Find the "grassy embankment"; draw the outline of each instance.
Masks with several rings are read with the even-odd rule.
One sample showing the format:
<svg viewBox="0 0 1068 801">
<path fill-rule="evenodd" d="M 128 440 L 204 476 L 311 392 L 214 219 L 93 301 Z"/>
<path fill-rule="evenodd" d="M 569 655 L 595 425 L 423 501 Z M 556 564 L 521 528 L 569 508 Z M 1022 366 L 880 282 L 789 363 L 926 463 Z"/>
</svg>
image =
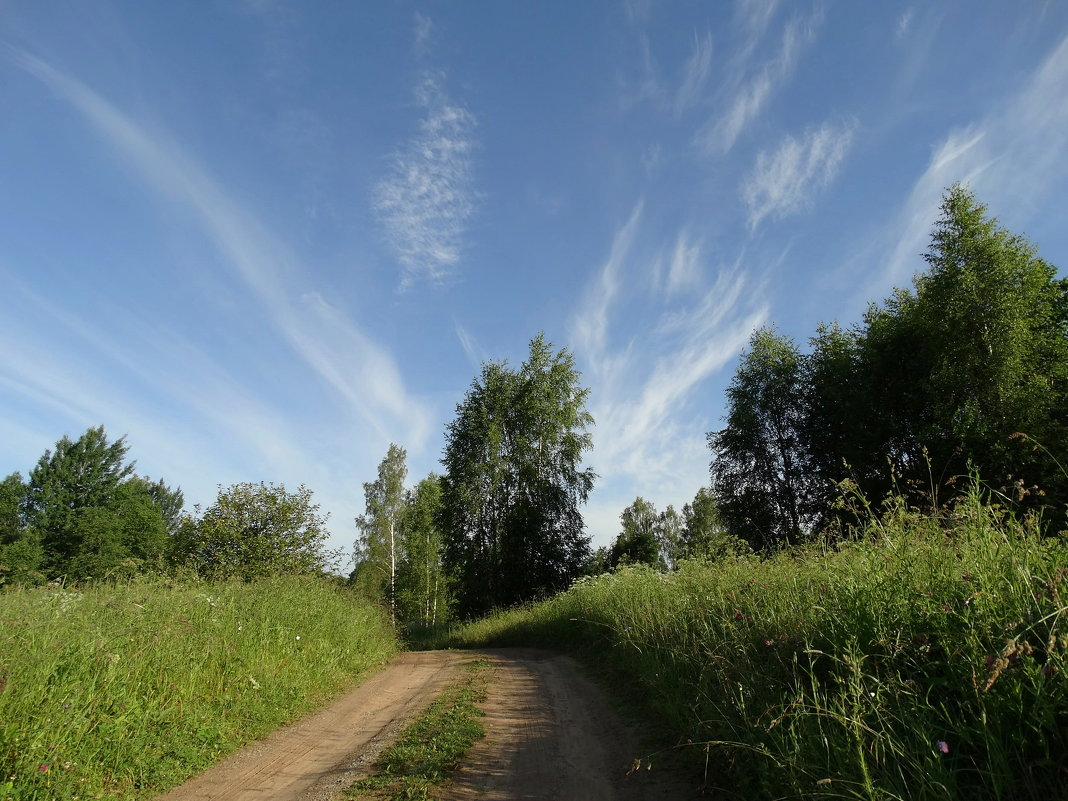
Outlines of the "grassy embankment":
<svg viewBox="0 0 1068 801">
<path fill-rule="evenodd" d="M 355 676 L 389 658 L 399 646 L 384 614 L 321 579 L 282 578 L 249 583 L 188 583 L 148 580 L 76 591 L 50 587 L 0 592 L 0 801 L 34 799 L 144 798 L 175 784 L 218 760 L 222 755 L 309 710 L 352 683 Z"/>
<path fill-rule="evenodd" d="M 580 583 L 567 592 L 531 608 L 503 613 L 455 631 L 453 645 L 529 644 L 580 650 L 611 670 L 622 686 L 637 686 L 648 707 L 707 766 L 707 782 L 736 798 L 983 799 L 1068 799 L 1068 635 L 1063 618 L 1068 587 L 1068 545 L 1063 538 L 1042 539 L 1032 526 L 1010 519 L 970 497 L 951 516 L 927 517 L 893 506 L 855 540 L 834 548 L 806 546 L 763 561 L 748 557 L 711 564 L 686 563 L 674 574 L 634 568 Z"/>
</svg>

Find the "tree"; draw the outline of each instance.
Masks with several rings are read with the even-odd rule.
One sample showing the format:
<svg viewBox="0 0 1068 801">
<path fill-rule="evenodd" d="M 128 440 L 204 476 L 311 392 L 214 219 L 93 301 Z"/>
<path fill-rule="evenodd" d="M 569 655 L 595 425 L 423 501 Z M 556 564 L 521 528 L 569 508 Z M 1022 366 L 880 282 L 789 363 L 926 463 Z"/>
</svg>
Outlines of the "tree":
<svg viewBox="0 0 1068 801">
<path fill-rule="evenodd" d="M 79 528 L 79 515 L 84 509 L 109 506 L 119 487 L 133 472 L 134 465 L 125 461 L 128 448 L 123 437 L 110 444 L 103 426 L 88 429 L 76 442 L 65 436 L 56 443 L 55 451 L 46 450 L 29 476 L 27 502 L 27 523 L 37 532 L 45 553 L 45 564 L 51 575 L 62 574 L 65 566 L 79 551 L 82 538 Z"/>
<path fill-rule="evenodd" d="M 752 334 L 749 352 L 743 353 L 735 375 L 727 391 L 728 411 L 725 429 L 708 434 L 708 443 L 714 455 L 711 467 L 713 489 L 721 515 L 730 530 L 760 549 L 798 542 L 817 516 L 804 432 L 806 386 L 803 358 L 793 341 L 769 328 L 761 328 Z"/>
<path fill-rule="evenodd" d="M 294 492 L 287 492 L 283 484 L 239 483 L 220 490 L 214 504 L 201 514 L 199 507 L 195 507 L 193 516 L 184 520 L 174 541 L 173 557 L 176 562 L 190 566 L 202 574 L 214 578 L 239 577 L 248 580 L 273 574 L 323 571 L 335 566 L 338 554 L 324 549 L 329 534 L 325 528 L 326 516 L 318 514 L 319 505 L 312 503 L 312 492 L 302 485 Z"/>
<path fill-rule="evenodd" d="M 747 546 L 745 542 L 730 534 L 722 520 L 714 497 L 710 489 L 703 487 L 696 492 L 693 501 L 683 506 L 682 514 L 683 522 L 681 536 L 680 559 L 691 559 L 714 560 L 737 554 L 746 552 Z"/>
<path fill-rule="evenodd" d="M 79 580 L 128 578 L 153 566 L 160 568 L 168 545 L 168 531 L 166 521 L 153 493 L 154 482 L 134 477 L 120 484 L 107 505 L 86 507 L 78 511 L 76 525 L 79 537 L 79 548 L 66 565 L 66 575 Z"/>
<path fill-rule="evenodd" d="M 362 533 L 356 549 L 358 562 L 356 583 L 376 601 L 384 601 L 389 607 L 392 621 L 396 620 L 397 573 L 400 556 L 400 525 L 405 503 L 404 483 L 407 473 L 405 450 L 396 444 L 391 444 L 386 455 L 379 464 L 377 480 L 364 484 L 366 513 L 356 518 L 356 522 Z"/>
<path fill-rule="evenodd" d="M 147 477 L 137 477 L 136 480 L 142 484 L 146 493 L 160 512 L 168 534 L 172 537 L 176 534 L 181 523 L 184 506 L 184 495 L 180 488 L 172 488 L 166 485 L 163 480 L 153 481 Z"/>
<path fill-rule="evenodd" d="M 134 463 L 126 460 L 128 448 L 124 437 L 110 443 L 103 427 L 89 428 L 76 442 L 65 436 L 39 459 L 25 487 L 22 508 L 24 526 L 18 545 L 12 544 L 5 559 L 18 561 L 23 572 L 39 570 L 49 577 L 63 577 L 80 580 L 131 574 L 161 560 L 167 547 L 167 535 L 177 530 L 176 522 L 184 501 L 181 491 L 133 474 Z"/>
<path fill-rule="evenodd" d="M 45 577 L 40 569 L 44 560 L 44 554 L 39 535 L 25 525 L 25 510 L 28 488 L 20 474 L 16 472 L 6 477 L 0 484 L 0 584 L 16 584 L 31 585 L 41 583 Z"/>
<path fill-rule="evenodd" d="M 946 192 L 925 258 L 930 270 L 916 279 L 914 311 L 931 347 L 928 388 L 931 419 L 923 435 L 926 444 L 959 473 L 966 472 L 969 460 L 989 480 L 1003 481 L 1022 473 L 1034 483 L 1048 477 L 1060 485 L 1062 478 L 1040 451 L 1011 438 L 1017 432 L 1024 432 L 1057 454 L 1068 444 L 1068 316 L 1065 312 L 1068 282 L 1056 279 L 1056 270 L 1038 256 L 1034 244 L 1001 228 L 969 190 L 956 184 Z"/>
<path fill-rule="evenodd" d="M 684 525 L 683 516 L 670 505 L 658 516 L 657 535 L 661 549 L 661 560 L 668 569 L 675 569 L 679 561 L 683 556 L 683 535 Z"/>
<path fill-rule="evenodd" d="M 398 570 L 398 610 L 403 620 L 419 620 L 425 625 L 433 625 L 449 617 L 450 601 L 449 586 L 442 562 L 442 537 L 438 522 L 440 516 L 442 491 L 440 477 L 432 473 L 406 493 L 402 530 L 403 535 L 402 560 Z"/>
<path fill-rule="evenodd" d="M 638 496 L 621 514 L 622 532 L 618 535 L 609 552 L 609 562 L 612 569 L 628 564 L 647 564 L 660 569 L 665 569 L 665 563 L 662 555 L 663 545 L 660 535 L 660 518 L 654 505 Z"/>
<path fill-rule="evenodd" d="M 1000 227 L 968 190 L 957 184 L 946 191 L 925 257 L 929 269 L 915 278 L 913 291 L 898 289 L 881 305 L 871 304 L 860 327 L 845 332 L 837 326 L 820 326 L 809 362 L 809 393 L 806 423 L 813 474 L 819 477 L 825 507 L 833 483 L 849 476 L 867 497 L 878 498 L 893 490 L 919 493 L 936 505 L 945 499 L 946 482 L 974 468 L 995 486 L 1015 480 L 1051 491 L 1046 500 L 1064 499 L 1068 485 L 1049 454 L 1064 452 L 1068 436 L 1068 282 L 1055 279 L 1056 271 L 1036 255 L 1034 245 Z"/>
<path fill-rule="evenodd" d="M 580 509 L 592 489 L 595 473 L 580 466 L 583 453 L 593 446 L 587 430 L 594 420 L 584 407 L 589 391 L 579 386 L 573 355 L 565 349 L 555 352 L 542 334 L 531 340 L 529 357 L 518 370 L 511 370 L 505 362 L 486 362 L 446 431 L 441 519 L 446 563 L 457 579 L 457 599 L 461 616 L 470 617 L 491 609 L 526 602 L 566 588 L 580 572 L 590 552 Z"/>
<path fill-rule="evenodd" d="M 17 540 L 24 529 L 24 509 L 27 492 L 27 487 L 20 474 L 16 472 L 4 478 L 0 485 L 0 547 Z"/>
</svg>

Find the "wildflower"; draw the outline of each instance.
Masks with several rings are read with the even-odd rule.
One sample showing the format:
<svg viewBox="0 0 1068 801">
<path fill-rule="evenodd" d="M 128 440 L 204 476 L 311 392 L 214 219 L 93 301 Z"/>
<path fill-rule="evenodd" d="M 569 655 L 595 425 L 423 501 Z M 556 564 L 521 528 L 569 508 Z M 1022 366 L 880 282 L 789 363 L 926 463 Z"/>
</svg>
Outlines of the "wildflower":
<svg viewBox="0 0 1068 801">
<path fill-rule="evenodd" d="M 296 636 L 295 640 L 300 640 L 301 638 L 300 636 Z"/>
<path fill-rule="evenodd" d="M 42 762 L 39 767 L 39 772 L 44 773 L 48 773 L 50 770 L 50 766 Z"/>
<path fill-rule="evenodd" d="M 947 604 L 943 604 L 942 607 L 944 611 L 949 612 L 953 611 L 951 606 Z"/>
<path fill-rule="evenodd" d="M 943 740 L 940 740 L 936 742 L 937 749 L 943 754 L 948 754 L 950 750 L 947 742 Z"/>
</svg>

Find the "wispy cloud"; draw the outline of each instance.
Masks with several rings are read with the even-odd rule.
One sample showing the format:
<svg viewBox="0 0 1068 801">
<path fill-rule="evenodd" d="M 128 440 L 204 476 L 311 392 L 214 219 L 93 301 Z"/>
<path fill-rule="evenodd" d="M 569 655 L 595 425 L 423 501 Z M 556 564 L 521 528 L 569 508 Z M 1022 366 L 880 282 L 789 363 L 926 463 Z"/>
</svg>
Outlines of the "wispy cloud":
<svg viewBox="0 0 1068 801">
<path fill-rule="evenodd" d="M 13 61 L 48 85 L 58 96 L 80 111 L 109 145 L 124 155 L 139 176 L 161 195 L 176 200 L 192 212 L 199 225 L 266 312 L 272 324 L 293 349 L 330 386 L 346 398 L 377 431 L 396 437 L 398 427 L 407 435 L 424 431 L 429 412 L 423 403 L 406 394 L 390 355 L 335 310 L 328 313 L 320 304 L 300 302 L 303 270 L 288 247 L 224 192 L 206 172 L 162 136 L 141 127 L 85 85 L 55 69 L 37 57 L 22 51 L 13 51 Z"/>
<path fill-rule="evenodd" d="M 692 243 L 688 231 L 682 230 L 678 234 L 670 259 L 665 285 L 665 289 L 668 294 L 673 294 L 687 290 L 691 290 L 699 286 L 702 276 L 702 256 L 700 243 Z"/>
<path fill-rule="evenodd" d="M 423 55 L 426 51 L 429 44 L 433 28 L 432 20 L 428 17 L 416 11 L 415 16 L 414 45 L 417 55 Z"/>
<path fill-rule="evenodd" d="M 749 212 L 749 226 L 754 229 L 767 216 L 781 217 L 797 212 L 810 204 L 815 193 L 824 188 L 832 181 L 853 139 L 854 128 L 852 124 L 837 125 L 826 123 L 819 128 L 809 131 L 799 138 L 787 135 L 774 152 L 763 151 L 758 154 L 754 168 L 742 183 L 742 195 Z"/>
<path fill-rule="evenodd" d="M 456 322 L 454 325 L 456 335 L 472 368 L 478 372 L 481 368 L 482 364 L 490 360 L 490 356 L 486 350 L 460 323 Z"/>
<path fill-rule="evenodd" d="M 1068 105 L 1063 88 L 1068 85 L 1068 37 L 1064 37 L 1014 95 L 992 105 L 998 110 L 971 124 L 951 130 L 932 151 L 930 161 L 905 200 L 897 217 L 885 232 L 885 251 L 890 253 L 877 280 L 901 285 L 920 266 L 919 255 L 925 248 L 943 190 L 957 181 L 969 183 L 982 201 L 994 208 L 1013 209 L 1018 219 L 1025 219 L 1041 208 L 1049 188 L 1062 184 L 1068 176 Z"/>
<path fill-rule="evenodd" d="M 607 342 L 610 321 L 609 312 L 620 288 L 620 274 L 629 255 L 642 214 L 643 203 L 639 202 L 633 210 L 629 219 L 614 235 L 609 257 L 599 272 L 598 277 L 588 289 L 582 312 L 578 317 L 575 325 L 573 338 L 577 346 L 586 353 L 596 357 L 603 353 Z"/>
<path fill-rule="evenodd" d="M 743 48 L 744 57 L 736 61 L 732 69 L 734 76 L 727 84 L 735 86 L 723 104 L 725 109 L 709 120 L 697 137 L 697 144 L 709 155 L 721 155 L 730 151 L 746 129 L 762 112 L 772 97 L 791 78 L 800 55 L 813 40 L 823 16 L 818 13 L 805 17 L 792 19 L 785 27 L 778 53 L 755 70 L 753 74 L 743 78 L 751 69 L 747 63 L 775 8 L 775 3 L 755 3 L 751 12 L 743 17 L 744 24 L 752 29 L 748 42 Z"/>
<path fill-rule="evenodd" d="M 906 37 L 911 30 L 915 15 L 915 9 L 910 7 L 898 18 L 897 24 L 895 30 L 895 35 L 897 39 L 902 39 Z"/>
<path fill-rule="evenodd" d="M 427 71 L 415 90 L 416 102 L 423 114 L 417 134 L 391 157 L 387 176 L 379 182 L 374 191 L 373 207 L 386 232 L 389 243 L 402 267 L 401 288 L 421 279 L 439 281 L 451 274 L 461 259 L 464 236 L 475 209 L 477 196 L 472 175 L 473 152 L 476 146 L 476 119 L 468 110 L 451 100 L 444 87 L 444 75 Z"/>
<path fill-rule="evenodd" d="M 739 353 L 754 328 L 767 318 L 767 305 L 758 299 L 763 295 L 738 262 L 719 267 L 710 285 L 702 247 L 681 229 L 658 254 L 644 255 L 637 245 L 643 217 L 640 204 L 613 237 L 610 255 L 590 283 L 589 291 L 575 313 L 571 340 L 583 371 L 592 376 L 591 412 L 596 420 L 591 464 L 603 478 L 589 508 L 590 526 L 599 536 L 614 532 L 619 511 L 638 494 L 679 505 L 707 481 L 707 458 L 703 436 L 710 420 L 691 404 L 707 381 Z M 639 337 L 613 335 L 613 319 L 626 314 L 628 331 L 641 330 Z M 648 275 L 661 271 L 651 292 Z"/>
<path fill-rule="evenodd" d="M 676 116 L 680 116 L 684 111 L 698 103 L 702 97 L 711 74 L 713 50 L 713 44 L 711 34 L 707 33 L 702 37 L 698 37 L 695 33 L 692 51 L 683 68 L 681 81 L 675 96 L 674 107 Z"/>
</svg>

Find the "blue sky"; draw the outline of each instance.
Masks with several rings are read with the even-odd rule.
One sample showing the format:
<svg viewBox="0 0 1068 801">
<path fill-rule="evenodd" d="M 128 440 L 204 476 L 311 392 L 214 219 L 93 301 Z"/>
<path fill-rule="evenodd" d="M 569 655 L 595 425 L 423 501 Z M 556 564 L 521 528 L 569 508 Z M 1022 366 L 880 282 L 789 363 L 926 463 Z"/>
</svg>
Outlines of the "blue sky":
<svg viewBox="0 0 1068 801">
<path fill-rule="evenodd" d="M 618 532 L 618 514 L 636 496 L 679 507 L 708 481 L 705 433 L 721 426 L 724 390 L 753 327 L 770 322 L 803 342 L 821 321 L 851 321 L 917 272 L 943 188 L 966 180 L 1004 225 L 1033 239 L 1047 261 L 1068 265 L 1068 4 L 1056 2 L 582 2 L 298 2 L 294 0 L 0 3 L 0 474 L 27 470 L 60 437 L 103 423 L 112 436 L 126 435 L 140 472 L 182 486 L 189 503 L 210 504 L 219 485 L 258 480 L 308 485 L 330 517 L 334 545 L 350 547 L 367 482 L 392 441 L 407 448 L 411 483 L 440 465 L 444 429 L 485 358 L 520 362 L 537 332 L 574 351 L 597 423 L 589 462 L 600 475 L 585 516 L 596 545 Z"/>
</svg>

